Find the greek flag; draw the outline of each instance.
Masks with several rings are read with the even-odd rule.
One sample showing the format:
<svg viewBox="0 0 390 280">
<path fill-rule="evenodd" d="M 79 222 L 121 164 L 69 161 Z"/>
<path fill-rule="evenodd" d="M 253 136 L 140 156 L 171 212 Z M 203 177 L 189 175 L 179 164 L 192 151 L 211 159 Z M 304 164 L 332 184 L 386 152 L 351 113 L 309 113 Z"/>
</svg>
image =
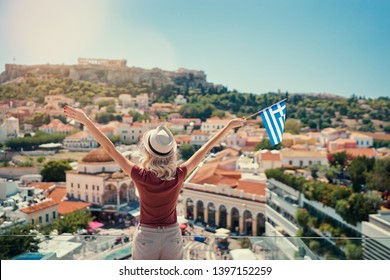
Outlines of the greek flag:
<svg viewBox="0 0 390 280">
<path fill-rule="evenodd" d="M 284 125 L 286 117 L 286 105 L 284 100 L 283 100 L 261 111 L 260 114 L 262 118 L 263 123 L 265 127 L 269 138 L 272 145 L 278 145 L 282 140 L 282 136 L 284 128 Z"/>
</svg>

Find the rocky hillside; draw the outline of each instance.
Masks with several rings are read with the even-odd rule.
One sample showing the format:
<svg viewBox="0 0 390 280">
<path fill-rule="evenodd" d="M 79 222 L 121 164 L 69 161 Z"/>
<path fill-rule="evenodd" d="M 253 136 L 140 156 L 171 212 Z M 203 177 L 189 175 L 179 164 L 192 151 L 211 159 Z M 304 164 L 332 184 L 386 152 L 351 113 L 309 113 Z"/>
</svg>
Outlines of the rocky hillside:
<svg viewBox="0 0 390 280">
<path fill-rule="evenodd" d="M 75 81 L 85 81 L 116 85 L 124 85 L 130 82 L 135 83 L 139 83 L 145 81 L 159 87 L 170 85 L 184 85 L 188 87 L 197 87 L 201 86 L 207 88 L 211 84 L 207 82 L 205 73 L 201 71 L 182 69 L 175 71 L 168 71 L 157 68 L 150 69 L 145 69 L 134 67 L 120 67 L 96 65 L 53 65 L 49 64 L 43 65 L 33 65 L 29 66 L 25 65 L 6 64 L 4 72 L 0 74 L 0 84 L 10 83 L 29 76 L 39 77 L 44 79 L 56 77 L 69 78 Z"/>
</svg>

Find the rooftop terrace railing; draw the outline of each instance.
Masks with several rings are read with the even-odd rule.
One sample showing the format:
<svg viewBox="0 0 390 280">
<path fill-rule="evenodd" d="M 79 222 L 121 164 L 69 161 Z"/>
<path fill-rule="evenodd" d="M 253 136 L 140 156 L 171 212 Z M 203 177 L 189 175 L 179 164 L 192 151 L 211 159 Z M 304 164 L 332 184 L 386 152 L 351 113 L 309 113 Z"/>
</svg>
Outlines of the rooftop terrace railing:
<svg viewBox="0 0 390 280">
<path fill-rule="evenodd" d="M 272 236 L 255 237 L 249 236 L 220 236 L 207 232 L 207 234 L 194 234 L 190 236 L 183 236 L 184 260 L 234 260 L 238 259 L 257 260 L 349 260 L 390 260 L 390 238 L 333 238 L 332 240 L 336 246 L 332 246 L 326 238 L 320 237 L 294 237 Z M 78 235 L 65 234 L 59 235 L 0 235 L 0 259 L 19 260 L 113 260 L 132 259 L 132 233 L 118 231 L 110 234 Z"/>
</svg>

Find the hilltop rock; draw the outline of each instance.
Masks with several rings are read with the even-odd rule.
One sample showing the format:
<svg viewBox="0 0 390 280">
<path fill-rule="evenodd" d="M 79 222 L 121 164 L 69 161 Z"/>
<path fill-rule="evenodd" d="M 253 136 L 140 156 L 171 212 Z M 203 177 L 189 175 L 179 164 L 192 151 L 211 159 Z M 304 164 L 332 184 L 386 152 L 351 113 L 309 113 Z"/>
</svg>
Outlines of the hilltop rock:
<svg viewBox="0 0 390 280">
<path fill-rule="evenodd" d="M 69 78 L 76 82 L 80 80 L 99 83 L 112 84 L 118 84 L 116 85 L 126 84 L 130 82 L 135 83 L 139 83 L 145 81 L 157 86 L 176 85 L 183 85 L 197 87 L 202 86 L 206 88 L 212 84 L 207 82 L 205 73 L 201 71 L 182 69 L 175 71 L 166 71 L 158 68 L 146 69 L 135 67 L 118 66 L 96 65 L 53 65 L 49 64 L 41 65 L 33 65 L 29 66 L 25 65 L 6 64 L 4 72 L 0 74 L 0 84 L 8 83 L 18 79 L 31 76 L 45 78 L 59 77 L 64 78 Z"/>
</svg>

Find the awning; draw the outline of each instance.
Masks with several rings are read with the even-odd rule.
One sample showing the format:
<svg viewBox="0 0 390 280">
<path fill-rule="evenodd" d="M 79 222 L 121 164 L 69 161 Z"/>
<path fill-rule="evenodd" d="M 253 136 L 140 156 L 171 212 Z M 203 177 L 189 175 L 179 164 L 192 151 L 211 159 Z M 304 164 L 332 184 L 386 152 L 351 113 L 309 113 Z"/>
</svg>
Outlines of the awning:
<svg viewBox="0 0 390 280">
<path fill-rule="evenodd" d="M 183 224 L 188 223 L 188 221 L 182 214 L 181 216 L 177 216 L 177 220 L 179 224 Z"/>
<path fill-rule="evenodd" d="M 88 223 L 89 229 L 94 230 L 96 229 L 104 226 L 104 224 L 99 222 L 93 221 L 94 222 L 90 222 Z"/>
<path fill-rule="evenodd" d="M 135 218 L 140 216 L 140 210 L 139 209 L 135 209 L 133 210 L 132 210 L 128 212 L 131 216 L 135 217 Z"/>
<path fill-rule="evenodd" d="M 229 232 L 231 231 L 225 228 L 218 228 L 216 231 L 216 233 L 227 234 L 231 233 Z"/>
</svg>

